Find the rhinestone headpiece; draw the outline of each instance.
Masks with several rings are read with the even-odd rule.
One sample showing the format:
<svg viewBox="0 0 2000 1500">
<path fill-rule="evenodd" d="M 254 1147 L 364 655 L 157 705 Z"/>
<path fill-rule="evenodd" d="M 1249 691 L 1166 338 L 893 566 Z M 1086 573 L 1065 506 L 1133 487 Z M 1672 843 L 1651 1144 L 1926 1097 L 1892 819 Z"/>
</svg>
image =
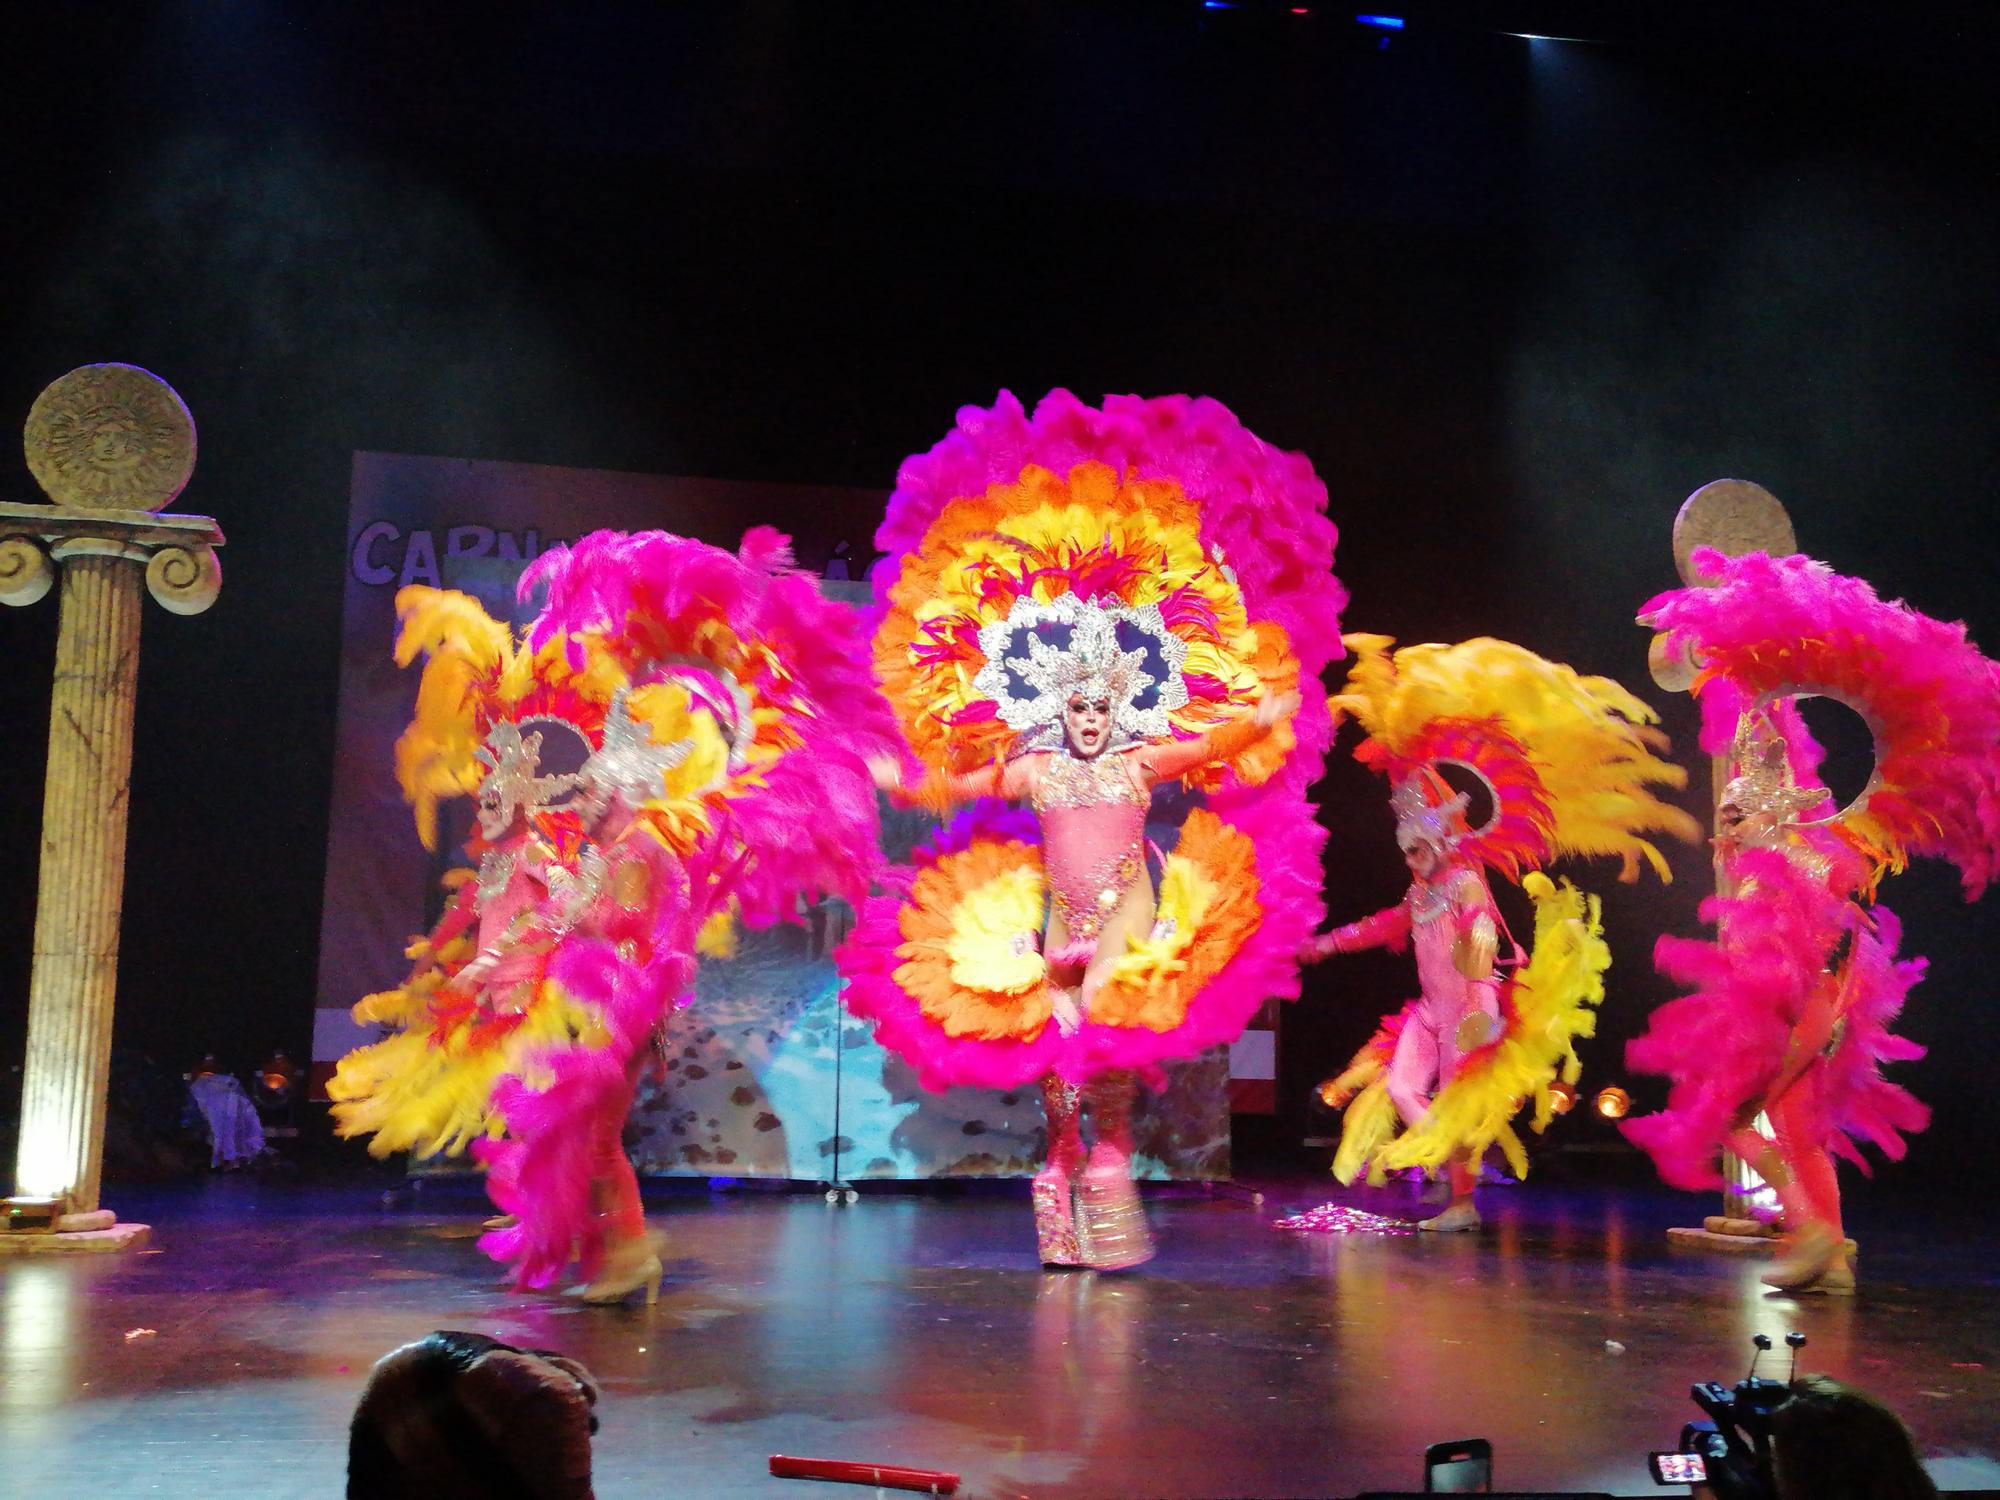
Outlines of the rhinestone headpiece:
<svg viewBox="0 0 2000 1500">
<path fill-rule="evenodd" d="M 1763 714 L 1746 714 L 1739 725 L 1731 755 L 1738 772 L 1726 783 L 1718 808 L 1735 807 L 1739 820 L 1765 819 L 1761 833 L 1754 829 L 1745 842 L 1777 843 L 1802 814 L 1826 800 L 1824 788 L 1798 786 L 1790 764 L 1788 742 Z"/>
<path fill-rule="evenodd" d="M 576 773 L 539 775 L 543 735 L 538 729 L 523 735 L 520 722 L 505 719 L 493 724 L 481 746 L 473 753 L 476 761 L 487 768 L 478 790 L 478 817 L 482 833 L 489 839 L 500 838 L 513 823 L 518 812 L 533 816 L 573 790 L 579 779 Z"/>
<path fill-rule="evenodd" d="M 1391 792 L 1391 805 L 1397 819 L 1396 834 L 1398 846 L 1406 855 L 1419 845 L 1428 844 L 1447 852 L 1468 832 L 1464 815 L 1469 803 L 1467 795 L 1450 793 L 1443 780 L 1428 770 L 1419 770 L 1405 777 Z"/>
<path fill-rule="evenodd" d="M 648 727 L 630 714 L 625 687 L 615 690 L 606 715 L 600 747 L 588 758 L 575 779 L 582 789 L 577 808 L 586 821 L 599 817 L 615 793 L 633 806 L 662 796 L 665 775 L 685 762 L 695 749 L 693 740 L 681 739 L 662 744 L 655 742 Z"/>
<path fill-rule="evenodd" d="M 1183 671 L 1188 646 L 1167 628 L 1158 605 L 1131 606 L 1087 600 L 1068 593 L 1046 603 L 1026 596 L 1016 599 L 1006 617 L 981 627 L 978 644 L 987 661 L 973 680 L 974 690 L 995 703 L 1000 720 L 1022 735 L 1022 748 L 1055 748 L 1063 742 L 1063 714 L 1071 696 L 1108 700 L 1115 744 L 1166 738 L 1171 732 L 1170 713 L 1189 702 Z"/>
</svg>

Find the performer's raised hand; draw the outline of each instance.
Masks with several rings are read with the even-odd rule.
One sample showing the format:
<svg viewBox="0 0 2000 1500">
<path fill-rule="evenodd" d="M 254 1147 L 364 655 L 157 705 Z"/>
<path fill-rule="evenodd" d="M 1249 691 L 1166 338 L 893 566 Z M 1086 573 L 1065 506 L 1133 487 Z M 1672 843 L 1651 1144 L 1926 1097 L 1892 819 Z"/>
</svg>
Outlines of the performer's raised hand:
<svg viewBox="0 0 2000 1500">
<path fill-rule="evenodd" d="M 1071 990 L 1052 987 L 1051 998 L 1052 1015 L 1057 1025 L 1059 1034 L 1066 1037 L 1075 1035 L 1082 1025 L 1082 1013 Z"/>
<path fill-rule="evenodd" d="M 1336 951 L 1332 934 L 1316 934 L 1299 945 L 1296 956 L 1299 963 L 1306 964 L 1319 962 Z"/>
<path fill-rule="evenodd" d="M 1260 727 L 1269 728 L 1296 712 L 1302 702 L 1300 696 L 1294 692 L 1283 692 L 1275 694 L 1269 694 L 1258 701 L 1252 719 Z"/>
</svg>

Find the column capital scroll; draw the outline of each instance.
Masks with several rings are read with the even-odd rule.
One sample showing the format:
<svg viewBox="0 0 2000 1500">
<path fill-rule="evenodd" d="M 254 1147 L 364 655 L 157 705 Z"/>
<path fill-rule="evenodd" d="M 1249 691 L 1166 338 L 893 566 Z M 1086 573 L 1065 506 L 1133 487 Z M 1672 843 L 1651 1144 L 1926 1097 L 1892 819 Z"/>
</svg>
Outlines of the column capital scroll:
<svg viewBox="0 0 2000 1500">
<path fill-rule="evenodd" d="M 220 589 L 221 571 L 215 551 L 226 539 L 213 517 L 82 508 L 47 504 L 0 504 L 0 603 L 22 606 L 34 603 L 48 592 L 62 563 L 76 556 L 120 556 L 144 568 L 148 589 L 160 606 L 178 614 L 199 614 L 215 601 Z"/>
</svg>

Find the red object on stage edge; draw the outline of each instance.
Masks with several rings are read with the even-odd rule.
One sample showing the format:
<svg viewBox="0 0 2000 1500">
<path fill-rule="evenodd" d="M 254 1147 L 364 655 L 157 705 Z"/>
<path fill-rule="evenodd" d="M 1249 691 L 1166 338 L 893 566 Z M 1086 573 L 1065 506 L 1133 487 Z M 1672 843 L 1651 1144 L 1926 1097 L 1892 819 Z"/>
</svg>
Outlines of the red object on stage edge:
<svg viewBox="0 0 2000 1500">
<path fill-rule="evenodd" d="M 815 1479 L 911 1490 L 944 1495 L 955 1494 L 960 1475 L 943 1471 L 836 1460 L 773 1455 L 768 1462 L 773 1477 Z"/>
</svg>

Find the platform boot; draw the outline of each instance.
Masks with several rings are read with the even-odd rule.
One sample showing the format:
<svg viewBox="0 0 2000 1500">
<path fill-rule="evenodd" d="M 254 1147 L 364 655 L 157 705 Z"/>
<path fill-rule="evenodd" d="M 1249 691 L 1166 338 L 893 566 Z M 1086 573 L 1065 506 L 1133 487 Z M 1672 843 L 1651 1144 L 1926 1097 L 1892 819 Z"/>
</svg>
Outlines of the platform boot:
<svg viewBox="0 0 2000 1500">
<path fill-rule="evenodd" d="M 1076 1204 L 1076 1178 L 1084 1156 L 1080 1132 L 1081 1094 L 1077 1086 L 1051 1072 L 1042 1079 L 1041 1088 L 1047 1124 L 1046 1163 L 1032 1181 L 1033 1203 L 1041 1264 L 1052 1269 L 1084 1265 Z"/>
<path fill-rule="evenodd" d="M 1752 1158 L 1754 1167 L 1779 1197 L 1787 1230 L 1779 1260 L 1760 1278 L 1765 1284 L 1786 1292 L 1842 1296 L 1854 1294 L 1854 1280 L 1850 1255 L 1852 1247 L 1839 1228 L 1837 1188 L 1832 1184 L 1832 1164 L 1823 1157 L 1806 1165 L 1825 1169 L 1818 1184 L 1797 1171 L 1779 1146 L 1767 1147 L 1761 1159 Z M 1825 1204 L 1831 1198 L 1831 1213 Z"/>
<path fill-rule="evenodd" d="M 1097 1135 L 1084 1172 L 1081 1187 L 1084 1263 L 1098 1270 L 1125 1270 L 1150 1260 L 1155 1252 L 1132 1173 L 1133 1144 L 1131 1114 L 1137 1084 L 1131 1072 L 1105 1072 L 1091 1082 L 1085 1093 Z"/>
<path fill-rule="evenodd" d="M 1769 1286 L 1795 1294 L 1853 1295 L 1855 1284 L 1846 1244 L 1836 1230 L 1820 1220 L 1804 1224 L 1789 1237 L 1783 1255 L 1760 1279 Z"/>
</svg>

